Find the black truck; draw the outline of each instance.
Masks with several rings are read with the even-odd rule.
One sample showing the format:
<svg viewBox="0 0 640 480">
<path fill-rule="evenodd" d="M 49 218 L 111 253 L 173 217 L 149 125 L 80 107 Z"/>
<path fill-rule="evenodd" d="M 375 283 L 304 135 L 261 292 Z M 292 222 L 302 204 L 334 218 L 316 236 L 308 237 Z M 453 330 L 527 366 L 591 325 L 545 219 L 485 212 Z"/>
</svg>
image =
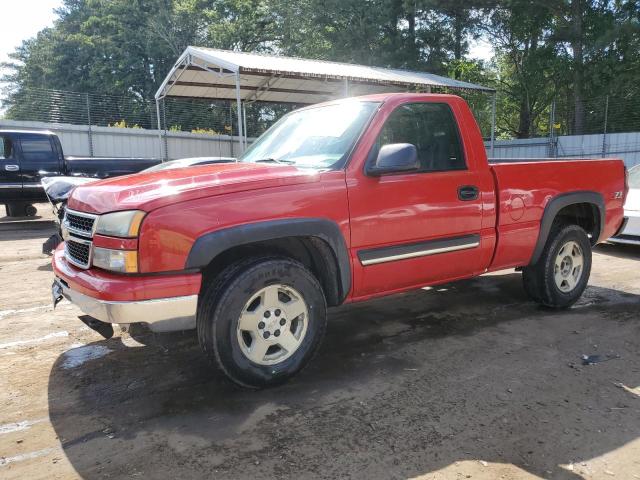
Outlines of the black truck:
<svg viewBox="0 0 640 480">
<path fill-rule="evenodd" d="M 48 131 L 6 130 L 0 128 L 0 203 L 6 206 L 7 216 L 33 216 L 37 213 L 33 203 L 48 201 L 41 183 L 41 178 L 55 176 L 68 176 L 87 177 L 99 179 L 135 173 L 160 163 L 161 159 L 135 158 L 74 157 L 65 157 L 60 140 L 55 133 Z"/>
</svg>

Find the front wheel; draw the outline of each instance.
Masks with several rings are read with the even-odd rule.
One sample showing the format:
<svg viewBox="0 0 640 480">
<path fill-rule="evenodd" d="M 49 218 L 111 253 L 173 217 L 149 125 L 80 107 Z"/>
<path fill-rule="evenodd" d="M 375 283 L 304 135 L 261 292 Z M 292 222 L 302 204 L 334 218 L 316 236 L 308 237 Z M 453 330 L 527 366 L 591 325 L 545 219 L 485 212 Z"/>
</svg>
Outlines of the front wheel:
<svg viewBox="0 0 640 480">
<path fill-rule="evenodd" d="M 5 205 L 6 213 L 7 217 L 34 217 L 37 213 L 37 208 L 30 204 L 20 203 L 9 203 Z"/>
<path fill-rule="evenodd" d="M 310 361 L 320 344 L 326 328 L 326 303 L 320 283 L 307 268 L 298 262 L 287 258 L 272 257 L 244 261 L 229 267 L 211 282 L 204 292 L 198 309 L 197 324 L 199 342 L 204 352 L 233 381 L 245 387 L 261 388 L 282 383 L 298 372 Z"/>
<path fill-rule="evenodd" d="M 553 227 L 542 253 L 536 264 L 523 268 L 523 281 L 525 289 L 532 299 L 543 305 L 554 308 L 565 308 L 570 306 L 578 300 L 586 288 L 590 274 L 592 259 L 591 245 L 585 230 L 576 225 L 558 225 Z"/>
</svg>

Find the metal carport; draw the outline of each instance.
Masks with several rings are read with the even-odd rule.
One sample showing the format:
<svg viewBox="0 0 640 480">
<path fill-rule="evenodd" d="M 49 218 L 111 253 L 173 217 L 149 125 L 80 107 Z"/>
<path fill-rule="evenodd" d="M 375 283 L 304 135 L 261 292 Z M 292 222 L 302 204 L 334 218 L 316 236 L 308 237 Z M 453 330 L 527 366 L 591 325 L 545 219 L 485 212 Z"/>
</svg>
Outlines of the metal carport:
<svg viewBox="0 0 640 480">
<path fill-rule="evenodd" d="M 325 61 L 252 53 L 247 53 L 190 46 L 184 51 L 168 74 L 155 95 L 158 115 L 158 129 L 161 130 L 160 103 L 164 97 L 174 97 L 236 101 L 241 152 L 246 145 L 246 120 L 243 113 L 243 103 L 260 102 L 312 104 L 340 97 L 413 90 L 428 92 L 434 87 L 465 91 L 482 91 L 493 95 L 491 141 L 492 150 L 495 133 L 495 90 L 490 88 L 428 73 Z"/>
</svg>

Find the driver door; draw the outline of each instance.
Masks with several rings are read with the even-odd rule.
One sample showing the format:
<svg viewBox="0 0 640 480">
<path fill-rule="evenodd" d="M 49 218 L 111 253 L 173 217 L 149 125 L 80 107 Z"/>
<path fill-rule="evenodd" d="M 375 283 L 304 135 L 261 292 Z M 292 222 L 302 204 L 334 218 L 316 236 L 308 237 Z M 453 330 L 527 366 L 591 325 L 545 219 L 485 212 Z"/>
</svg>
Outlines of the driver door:
<svg viewBox="0 0 640 480">
<path fill-rule="evenodd" d="M 481 233 L 483 207 L 481 193 L 491 179 L 478 176 L 471 159 L 467 159 L 454 113 L 448 103 L 418 102 L 400 105 L 389 114 L 368 156 L 367 163 L 374 162 L 381 147 L 388 144 L 409 143 L 416 146 L 420 165 L 417 171 L 393 173 L 376 177 L 363 174 L 349 191 L 352 240 L 352 247 L 355 251 L 355 261 L 360 263 L 355 284 L 355 297 L 364 297 L 406 289 L 472 275 L 482 271 L 489 262 L 491 250 L 482 246 Z"/>
<path fill-rule="evenodd" d="M 22 191 L 22 183 L 20 165 L 17 153 L 14 148 L 14 143 L 10 135 L 4 134 L 0 134 L 0 200 L 16 200 L 20 199 Z"/>
</svg>

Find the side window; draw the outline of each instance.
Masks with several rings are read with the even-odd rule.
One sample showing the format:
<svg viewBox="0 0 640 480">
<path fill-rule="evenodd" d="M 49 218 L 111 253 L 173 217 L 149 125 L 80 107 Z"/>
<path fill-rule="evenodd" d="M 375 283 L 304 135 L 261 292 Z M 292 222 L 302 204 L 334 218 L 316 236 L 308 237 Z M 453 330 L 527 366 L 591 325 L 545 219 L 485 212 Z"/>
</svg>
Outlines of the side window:
<svg viewBox="0 0 640 480">
<path fill-rule="evenodd" d="M 410 143 L 416 147 L 420 164 L 419 172 L 428 172 L 454 170 L 463 170 L 467 168 L 456 122 L 450 107 L 446 104 L 432 103 L 413 103 L 400 106 L 389 116 L 377 140 L 373 154 L 376 155 L 380 148 L 386 144 L 401 143 Z"/>
<path fill-rule="evenodd" d="M 13 159 L 13 153 L 12 142 L 8 137 L 0 136 L 0 160 Z"/>
<path fill-rule="evenodd" d="M 31 137 L 21 139 L 21 143 L 22 155 L 25 161 L 36 161 L 51 160 L 54 156 L 53 148 L 50 140 L 47 136 L 43 138 Z"/>
</svg>

